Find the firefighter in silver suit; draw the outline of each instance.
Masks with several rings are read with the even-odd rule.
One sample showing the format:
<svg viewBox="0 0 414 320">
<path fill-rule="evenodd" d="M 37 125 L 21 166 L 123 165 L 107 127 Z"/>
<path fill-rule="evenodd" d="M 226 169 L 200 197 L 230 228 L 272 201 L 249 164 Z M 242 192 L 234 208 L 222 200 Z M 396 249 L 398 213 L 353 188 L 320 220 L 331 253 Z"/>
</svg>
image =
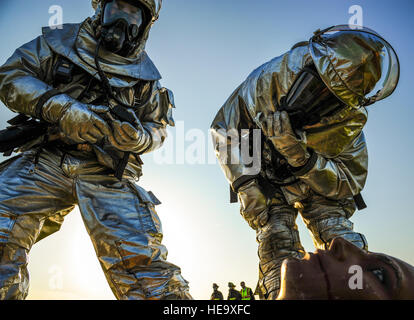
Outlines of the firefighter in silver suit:
<svg viewBox="0 0 414 320">
<path fill-rule="evenodd" d="M 65 216 L 78 204 L 84 222 L 109 285 L 117 299 L 191 299 L 187 281 L 182 277 L 180 268 L 167 261 L 167 251 L 162 242 L 163 235 L 160 220 L 154 208 L 160 203 L 155 196 L 138 185 L 142 164 L 139 156 L 161 147 L 166 137 L 166 127 L 175 125 L 171 114 L 174 103 L 172 92 L 160 86 L 160 74 L 145 51 L 145 44 L 152 24 L 157 20 L 162 0 L 96 0 L 92 2 L 96 14 L 80 24 L 65 24 L 62 29 L 43 28 L 42 35 L 19 48 L 0 69 L 0 98 L 7 107 L 31 123 L 45 127 L 46 131 L 10 151 L 18 151 L 18 155 L 1 164 L 0 175 L 0 299 L 25 299 L 28 293 L 29 279 L 27 267 L 29 250 L 36 242 L 59 230 Z"/>
<path fill-rule="evenodd" d="M 295 220 L 299 212 L 312 237 L 316 248 L 325 249 L 334 237 L 341 237 L 366 250 L 367 242 L 363 235 L 354 231 L 350 219 L 357 207 L 363 208 L 365 204 L 360 194 L 366 181 L 368 160 L 367 149 L 363 131 L 368 115 L 366 107 L 390 95 L 396 87 L 399 79 L 399 65 L 397 56 L 390 44 L 373 30 L 351 26 L 336 26 L 323 30 L 318 30 L 309 41 L 298 43 L 288 52 L 269 61 L 252 72 L 248 77 L 233 93 L 218 113 L 211 126 L 213 141 L 219 162 L 231 186 L 232 192 L 236 193 L 241 204 L 241 214 L 251 227 L 256 230 L 260 263 L 258 288 L 262 299 L 276 299 L 280 286 L 280 269 L 284 259 L 290 257 L 302 258 L 304 254 Z M 252 133 L 255 129 L 260 131 L 262 143 L 256 143 Z M 250 158 L 252 154 L 260 159 L 260 166 L 251 165 Z"/>
</svg>

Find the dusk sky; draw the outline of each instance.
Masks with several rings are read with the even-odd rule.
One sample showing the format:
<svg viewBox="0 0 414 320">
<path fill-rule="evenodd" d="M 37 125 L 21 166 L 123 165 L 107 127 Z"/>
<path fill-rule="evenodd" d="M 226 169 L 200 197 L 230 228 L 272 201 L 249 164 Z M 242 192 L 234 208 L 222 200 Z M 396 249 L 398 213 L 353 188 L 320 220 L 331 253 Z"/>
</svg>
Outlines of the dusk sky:
<svg viewBox="0 0 414 320">
<path fill-rule="evenodd" d="M 238 285 L 242 281 L 254 289 L 258 278 L 258 260 L 255 233 L 239 215 L 239 204 L 229 204 L 228 185 L 219 166 L 207 157 L 210 144 L 209 127 L 218 110 L 237 86 L 257 67 L 269 60 L 286 52 L 298 41 L 308 40 L 316 29 L 338 24 L 347 24 L 352 15 L 348 9 L 353 5 L 359 5 L 363 10 L 363 24 L 376 31 L 392 44 L 399 56 L 402 70 L 399 86 L 392 96 L 369 109 L 369 120 L 365 130 L 369 154 L 369 176 L 363 193 L 368 209 L 356 213 L 352 219 L 357 231 L 365 234 L 371 251 L 383 252 L 414 264 L 414 209 L 410 202 L 413 197 L 414 171 L 413 127 L 414 111 L 412 100 L 414 65 L 413 55 L 414 1 L 291 0 L 165 0 L 160 19 L 154 26 L 146 49 L 163 76 L 162 85 L 174 91 L 176 106 L 174 117 L 178 125 L 176 129 L 171 128 L 168 147 L 177 152 L 177 145 L 183 144 L 184 149 L 178 151 L 178 160 L 182 156 L 184 160 L 160 166 L 152 153 L 144 157 L 145 166 L 141 185 L 155 194 L 163 202 L 157 209 L 163 223 L 164 243 L 169 251 L 169 260 L 182 268 L 182 274 L 190 283 L 191 294 L 197 299 L 209 299 L 213 282 L 218 283 L 222 292 L 227 296 L 227 283 L 231 281 Z M 35 245 L 30 254 L 29 268 L 31 277 L 30 299 L 113 299 L 77 209 L 66 218 L 61 231 Z M 50 16 L 49 9 L 53 4 L 63 7 L 63 23 L 80 22 L 93 13 L 89 0 L 31 0 L 1 0 L 0 5 L 0 64 L 4 63 L 17 47 L 40 35 L 42 26 L 47 26 Z M 193 143 L 192 138 L 205 142 L 205 161 L 193 165 L 186 153 Z M 309 252 L 314 250 L 310 236 L 299 216 L 297 220 L 303 245 Z M 2 129 L 13 115 L 4 105 L 0 104 L 0 123 Z M 187 142 L 180 139 L 187 134 Z"/>
</svg>

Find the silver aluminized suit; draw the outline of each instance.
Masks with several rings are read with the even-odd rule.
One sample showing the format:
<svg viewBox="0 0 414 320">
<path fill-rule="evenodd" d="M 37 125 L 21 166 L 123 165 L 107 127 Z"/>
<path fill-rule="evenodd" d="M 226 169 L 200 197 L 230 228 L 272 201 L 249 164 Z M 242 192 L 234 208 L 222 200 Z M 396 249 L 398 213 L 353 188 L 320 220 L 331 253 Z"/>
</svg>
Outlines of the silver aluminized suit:
<svg viewBox="0 0 414 320">
<path fill-rule="evenodd" d="M 40 137 L 22 148 L 17 156 L 1 164 L 0 181 L 0 299 L 23 299 L 28 295 L 29 278 L 27 267 L 27 256 L 33 244 L 59 229 L 66 216 L 77 204 L 94 246 L 99 261 L 114 295 L 119 299 L 191 299 L 188 290 L 188 283 L 181 275 L 180 268 L 166 261 L 167 251 L 162 242 L 162 227 L 154 207 L 160 203 L 152 193 L 146 191 L 137 184 L 141 173 L 141 163 L 138 155 L 159 148 L 166 137 L 166 125 L 174 125 L 172 110 L 174 103 L 172 93 L 159 85 L 160 74 L 144 50 L 145 41 L 148 37 L 149 25 L 140 46 L 134 54 L 126 58 L 101 49 L 100 56 L 102 70 L 108 75 L 109 81 L 119 99 L 131 105 L 136 105 L 135 113 L 145 129 L 141 149 L 131 154 L 121 182 L 114 175 L 114 160 L 101 145 L 77 145 L 59 133 L 59 127 L 50 129 L 58 138 L 51 142 Z M 56 84 L 61 93 L 45 101 L 42 112 L 54 113 L 80 102 L 86 104 L 101 103 L 103 94 L 98 78 L 94 65 L 94 53 L 96 45 L 94 28 L 102 9 L 100 4 L 95 1 L 96 15 L 80 24 L 67 24 L 61 29 L 44 28 L 42 35 L 18 49 L 0 69 L 0 97 L 4 104 L 13 111 L 36 117 L 35 107 L 41 96 L 53 88 L 53 68 L 59 56 L 67 57 L 77 68 L 71 82 L 67 84 Z M 141 2 L 151 11 L 154 23 L 162 1 L 146 0 Z"/>
<path fill-rule="evenodd" d="M 339 236 L 344 238 L 361 248 L 367 249 L 367 243 L 363 235 L 353 231 L 353 225 L 349 219 L 356 209 L 354 198 L 363 189 L 367 176 L 368 158 L 366 142 L 362 130 L 367 120 L 367 112 L 365 108 L 352 108 L 357 105 L 355 93 L 334 77 L 353 74 L 352 64 L 341 56 L 341 50 L 335 50 L 335 41 L 327 36 L 322 35 L 312 41 L 297 44 L 288 52 L 271 60 L 253 71 L 241 85 L 237 88 L 219 111 L 210 127 L 218 159 L 228 181 L 241 202 L 241 214 L 256 231 L 259 257 L 259 279 L 258 288 L 262 298 L 276 299 L 280 286 L 280 268 L 284 259 L 290 257 L 302 258 L 304 252 L 295 221 L 299 212 L 312 235 L 314 244 L 318 248 L 325 249 L 332 239 Z M 241 130 L 263 129 L 262 119 L 276 111 L 303 69 L 311 64 L 315 65 L 322 78 L 341 99 L 346 101 L 347 108 L 311 126 L 305 126 L 302 133 L 302 141 L 313 153 L 306 165 L 281 180 L 276 174 L 274 164 L 278 161 L 274 157 L 269 140 L 263 139 L 260 153 L 261 163 L 259 170 L 254 166 L 247 166 L 246 156 L 241 150 L 244 136 Z M 342 39 L 342 44 L 357 47 L 351 39 L 354 35 L 351 31 L 347 40 Z M 354 77 L 354 84 L 361 83 L 361 72 Z M 371 42 L 370 35 L 360 36 L 367 43 Z M 233 139 L 238 131 L 242 140 Z"/>
</svg>

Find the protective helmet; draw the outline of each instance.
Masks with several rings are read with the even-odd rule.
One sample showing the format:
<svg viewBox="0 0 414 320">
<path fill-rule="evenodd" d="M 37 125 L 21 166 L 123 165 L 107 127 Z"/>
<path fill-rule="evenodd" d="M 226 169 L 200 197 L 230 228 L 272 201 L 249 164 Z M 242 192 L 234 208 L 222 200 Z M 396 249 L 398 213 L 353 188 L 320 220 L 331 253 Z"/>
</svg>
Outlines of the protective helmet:
<svg viewBox="0 0 414 320">
<path fill-rule="evenodd" d="M 213 288 L 216 289 L 219 287 L 216 283 L 213 283 Z"/>
<path fill-rule="evenodd" d="M 235 288 L 236 286 L 231 282 L 229 282 L 228 285 L 229 288 Z"/>
<path fill-rule="evenodd" d="M 397 54 L 389 43 L 373 30 L 363 27 L 344 25 L 340 25 L 317 31 L 309 42 L 309 50 L 316 69 L 324 83 L 333 94 L 348 106 L 355 108 L 372 104 L 391 95 L 397 86 L 399 80 L 400 68 Z"/>
<path fill-rule="evenodd" d="M 136 0 L 137 4 L 143 5 L 144 6 L 148 9 L 153 21 L 157 20 L 159 16 L 159 12 L 161 8 L 162 4 L 162 0 Z M 97 10 L 99 4 L 104 2 L 106 0 L 92 0 L 92 6 L 94 10 Z"/>
</svg>

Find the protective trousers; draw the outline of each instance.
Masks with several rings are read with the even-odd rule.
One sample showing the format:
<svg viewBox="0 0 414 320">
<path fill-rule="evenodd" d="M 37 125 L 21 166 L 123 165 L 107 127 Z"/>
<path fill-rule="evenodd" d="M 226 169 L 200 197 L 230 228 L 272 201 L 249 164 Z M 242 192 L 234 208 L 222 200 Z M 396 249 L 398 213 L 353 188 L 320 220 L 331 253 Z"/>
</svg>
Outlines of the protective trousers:
<svg viewBox="0 0 414 320">
<path fill-rule="evenodd" d="M 334 238 L 341 237 L 351 242 L 361 248 L 367 250 L 367 241 L 363 235 L 353 231 L 353 224 L 349 219 L 355 210 L 350 200 L 340 201 L 330 200 L 314 193 L 310 198 L 297 204 L 298 209 L 284 202 L 281 195 L 277 195 L 272 201 L 273 205 L 269 208 L 269 220 L 264 226 L 258 229 L 256 238 L 259 245 L 258 251 L 259 259 L 259 291 L 261 299 L 273 300 L 277 298 L 280 287 L 281 267 L 283 260 L 290 257 L 297 258 L 303 258 L 305 251 L 300 241 L 298 229 L 296 223 L 296 219 L 299 211 L 305 224 L 310 231 L 315 247 L 319 249 L 326 249 Z"/>
<path fill-rule="evenodd" d="M 84 222 L 107 280 L 117 299 L 191 299 L 188 290 L 188 283 L 181 275 L 180 268 L 166 261 L 168 250 L 161 244 L 162 232 L 160 220 L 154 208 L 155 197 L 137 185 L 134 178 L 125 176 L 121 183 L 103 166 L 99 164 L 93 156 L 67 154 L 58 149 L 53 150 L 47 149 L 37 153 L 33 150 L 24 153 L 2 164 L 0 170 L 0 299 L 23 299 L 28 295 L 29 279 L 27 268 L 28 253 L 35 242 L 53 232 L 53 225 L 48 225 L 52 220 L 58 225 L 63 222 L 63 217 L 78 205 Z"/>
</svg>

